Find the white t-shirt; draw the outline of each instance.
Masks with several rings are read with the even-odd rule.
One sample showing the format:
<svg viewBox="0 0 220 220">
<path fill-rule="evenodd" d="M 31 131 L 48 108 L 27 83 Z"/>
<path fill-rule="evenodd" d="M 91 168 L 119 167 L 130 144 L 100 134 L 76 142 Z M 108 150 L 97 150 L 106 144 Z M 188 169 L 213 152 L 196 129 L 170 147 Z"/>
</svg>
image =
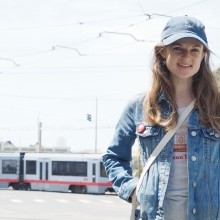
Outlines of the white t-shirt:
<svg viewBox="0 0 220 220">
<path fill-rule="evenodd" d="M 188 194 L 188 190 L 187 159 L 187 137 L 188 117 L 183 123 L 174 136 L 174 140 L 173 159 L 171 166 L 169 179 L 167 188 L 163 205 L 165 220 L 187 220 L 187 206 Z M 184 108 L 178 109 L 180 115 L 184 109 Z"/>
</svg>

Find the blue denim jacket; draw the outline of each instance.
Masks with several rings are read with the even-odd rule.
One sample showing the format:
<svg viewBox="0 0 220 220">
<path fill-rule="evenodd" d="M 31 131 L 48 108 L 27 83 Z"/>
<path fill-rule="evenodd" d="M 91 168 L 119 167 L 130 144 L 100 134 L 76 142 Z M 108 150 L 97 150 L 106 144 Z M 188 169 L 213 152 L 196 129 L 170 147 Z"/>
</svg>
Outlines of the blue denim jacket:
<svg viewBox="0 0 220 220">
<path fill-rule="evenodd" d="M 188 143 L 187 152 L 188 174 L 188 220 L 220 220 L 220 137 L 214 130 L 200 124 L 198 112 L 194 110 L 189 114 L 188 129 Z M 141 159 L 143 166 L 152 152 L 164 135 L 164 129 L 159 126 L 152 126 L 143 121 L 143 109 L 142 102 L 145 94 L 141 94 L 130 101 L 124 110 L 117 124 L 112 142 L 103 157 L 104 165 L 115 190 L 122 199 L 131 202 L 131 194 L 135 188 L 138 180 L 132 177 L 132 170 L 130 164 L 132 157 L 132 147 L 137 137 L 140 145 Z M 169 177 L 170 168 L 173 156 L 173 139 L 172 137 L 150 168 L 144 180 L 138 196 L 140 203 L 141 212 L 140 220 L 160 220 L 164 219 L 163 210 L 163 202 Z M 169 114 L 170 110 L 169 104 L 163 94 L 158 98 L 165 118 Z M 144 133 L 137 132 L 137 125 L 144 124 L 146 129 Z"/>
</svg>

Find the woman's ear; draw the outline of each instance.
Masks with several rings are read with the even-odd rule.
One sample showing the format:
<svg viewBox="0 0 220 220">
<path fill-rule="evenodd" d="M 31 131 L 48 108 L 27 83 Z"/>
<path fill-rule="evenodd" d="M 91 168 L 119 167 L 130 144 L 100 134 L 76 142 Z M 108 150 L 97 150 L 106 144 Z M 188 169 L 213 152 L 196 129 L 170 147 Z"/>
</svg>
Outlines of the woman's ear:
<svg viewBox="0 0 220 220">
<path fill-rule="evenodd" d="M 205 48 L 202 55 L 202 61 L 207 53 L 207 50 Z"/>
<path fill-rule="evenodd" d="M 162 58 L 165 59 L 166 59 L 166 47 L 162 48 L 164 49 L 160 49 L 162 50 L 159 52 Z"/>
</svg>

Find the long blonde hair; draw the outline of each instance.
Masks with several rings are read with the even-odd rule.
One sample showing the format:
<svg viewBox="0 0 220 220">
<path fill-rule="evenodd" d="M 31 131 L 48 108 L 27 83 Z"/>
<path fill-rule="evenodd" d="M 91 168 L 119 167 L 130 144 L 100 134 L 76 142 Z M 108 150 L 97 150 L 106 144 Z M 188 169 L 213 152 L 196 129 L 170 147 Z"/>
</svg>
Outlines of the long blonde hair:
<svg viewBox="0 0 220 220">
<path fill-rule="evenodd" d="M 161 52 L 166 46 L 162 43 L 160 43 L 154 47 L 154 54 L 152 66 L 153 80 L 151 89 L 145 97 L 143 104 L 144 106 L 144 114 L 145 120 L 153 124 L 163 126 L 167 131 L 174 127 L 177 123 L 178 118 L 177 107 L 174 96 L 175 92 L 174 86 L 172 82 L 171 74 L 164 63 L 163 57 L 161 56 Z M 207 49 L 206 54 L 201 63 L 198 73 L 193 76 L 192 90 L 196 99 L 195 108 L 199 111 L 200 123 L 216 130 L 220 135 L 220 95 L 218 89 L 217 82 L 211 70 L 209 62 L 210 55 L 210 51 Z M 171 112 L 167 118 L 162 116 L 161 107 L 158 101 L 158 95 L 162 92 L 164 93 L 170 105 Z"/>
</svg>

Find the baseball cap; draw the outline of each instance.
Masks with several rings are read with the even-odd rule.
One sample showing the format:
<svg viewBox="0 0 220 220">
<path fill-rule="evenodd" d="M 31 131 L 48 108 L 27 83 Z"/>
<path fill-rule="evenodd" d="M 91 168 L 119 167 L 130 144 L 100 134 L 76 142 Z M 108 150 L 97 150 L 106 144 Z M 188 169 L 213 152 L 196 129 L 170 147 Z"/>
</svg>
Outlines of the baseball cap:
<svg viewBox="0 0 220 220">
<path fill-rule="evenodd" d="M 166 45 L 168 45 L 180 39 L 190 37 L 197 39 L 202 43 L 203 43 L 206 48 L 209 49 L 208 44 L 208 43 L 205 31 L 205 27 L 203 23 L 199 20 L 193 17 L 187 16 L 180 16 L 176 17 L 173 17 L 168 21 L 161 34 L 161 41 Z"/>
</svg>

